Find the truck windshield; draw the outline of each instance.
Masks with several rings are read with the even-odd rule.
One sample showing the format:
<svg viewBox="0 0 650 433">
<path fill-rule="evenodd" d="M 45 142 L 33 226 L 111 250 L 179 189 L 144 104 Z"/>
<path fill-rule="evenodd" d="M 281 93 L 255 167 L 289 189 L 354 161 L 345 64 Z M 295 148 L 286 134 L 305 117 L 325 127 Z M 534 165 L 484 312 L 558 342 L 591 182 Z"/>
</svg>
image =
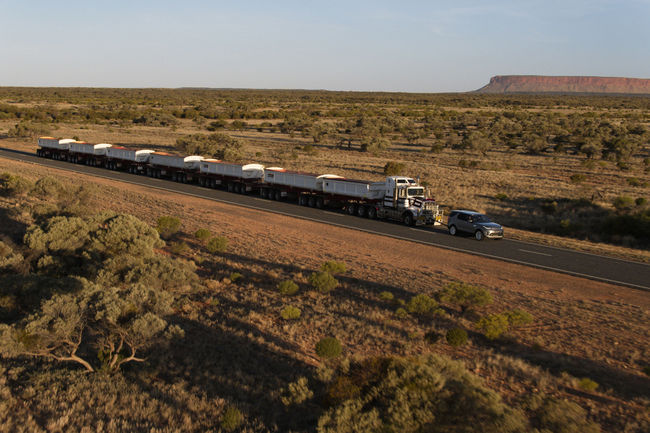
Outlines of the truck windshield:
<svg viewBox="0 0 650 433">
<path fill-rule="evenodd" d="M 418 196 L 424 196 L 424 188 L 408 188 L 408 189 L 407 193 L 409 197 Z"/>
</svg>

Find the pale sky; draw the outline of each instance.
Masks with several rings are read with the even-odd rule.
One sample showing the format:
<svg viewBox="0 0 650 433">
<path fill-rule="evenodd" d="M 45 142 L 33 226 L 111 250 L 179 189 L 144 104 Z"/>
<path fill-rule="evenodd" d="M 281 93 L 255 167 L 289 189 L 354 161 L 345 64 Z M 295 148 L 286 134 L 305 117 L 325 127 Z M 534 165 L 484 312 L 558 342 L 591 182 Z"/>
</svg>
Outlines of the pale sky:
<svg viewBox="0 0 650 433">
<path fill-rule="evenodd" d="M 650 0 L 527 0 L 437 1 L 395 0 L 266 1 L 130 0 L 76 1 L 0 0 L 0 86 L 178 87 L 266 88 L 427 92 L 470 91 L 486 85 L 492 75 L 528 74 L 541 75 L 584 75 L 650 78 Z"/>
</svg>

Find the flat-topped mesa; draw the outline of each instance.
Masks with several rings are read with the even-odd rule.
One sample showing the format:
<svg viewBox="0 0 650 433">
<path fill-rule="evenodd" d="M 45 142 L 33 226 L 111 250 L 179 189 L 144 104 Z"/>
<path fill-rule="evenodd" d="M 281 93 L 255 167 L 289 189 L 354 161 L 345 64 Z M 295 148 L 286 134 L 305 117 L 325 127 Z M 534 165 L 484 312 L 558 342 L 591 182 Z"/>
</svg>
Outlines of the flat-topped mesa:
<svg viewBox="0 0 650 433">
<path fill-rule="evenodd" d="M 552 76 L 530 75 L 501 75 L 492 77 L 487 85 L 477 90 L 478 93 L 570 93 L 617 94 L 635 94 L 650 95 L 650 79 L 613 77 L 577 76 Z"/>
</svg>

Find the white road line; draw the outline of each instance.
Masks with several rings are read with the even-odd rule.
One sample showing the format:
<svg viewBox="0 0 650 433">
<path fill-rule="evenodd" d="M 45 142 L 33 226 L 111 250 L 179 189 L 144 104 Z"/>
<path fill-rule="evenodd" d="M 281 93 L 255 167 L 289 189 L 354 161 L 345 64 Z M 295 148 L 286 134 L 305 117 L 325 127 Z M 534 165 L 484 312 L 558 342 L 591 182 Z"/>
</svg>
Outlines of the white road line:
<svg viewBox="0 0 650 433">
<path fill-rule="evenodd" d="M 519 249 L 517 250 L 528 253 L 540 255 L 545 256 L 552 257 L 552 255 L 550 254 L 543 253 L 529 250 Z"/>
</svg>

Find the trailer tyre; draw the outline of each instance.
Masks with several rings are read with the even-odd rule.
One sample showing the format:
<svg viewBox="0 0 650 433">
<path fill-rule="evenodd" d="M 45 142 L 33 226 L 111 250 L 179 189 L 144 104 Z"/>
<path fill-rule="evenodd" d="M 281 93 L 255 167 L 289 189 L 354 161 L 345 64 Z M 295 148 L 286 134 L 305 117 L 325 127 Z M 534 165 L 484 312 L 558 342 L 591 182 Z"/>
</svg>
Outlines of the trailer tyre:
<svg viewBox="0 0 650 433">
<path fill-rule="evenodd" d="M 307 195 L 301 194 L 298 199 L 299 205 L 304 206 L 308 205 L 308 197 Z"/>
<path fill-rule="evenodd" d="M 347 208 L 347 213 L 350 215 L 355 215 L 357 212 L 357 208 L 356 204 L 349 204 Z"/>
<path fill-rule="evenodd" d="M 377 215 L 377 211 L 375 207 L 373 206 L 372 206 L 368 208 L 367 213 L 367 217 L 370 219 L 376 219 Z"/>
<path fill-rule="evenodd" d="M 359 205 L 357 211 L 357 215 L 360 217 L 365 217 L 367 214 L 367 207 L 362 205 Z"/>
<path fill-rule="evenodd" d="M 448 229 L 450 235 L 455 236 L 457 234 L 457 230 L 455 225 L 450 225 Z"/>
<path fill-rule="evenodd" d="M 316 208 L 321 209 L 325 208 L 324 207 L 324 199 L 321 197 L 317 197 L 315 202 Z"/>
</svg>

